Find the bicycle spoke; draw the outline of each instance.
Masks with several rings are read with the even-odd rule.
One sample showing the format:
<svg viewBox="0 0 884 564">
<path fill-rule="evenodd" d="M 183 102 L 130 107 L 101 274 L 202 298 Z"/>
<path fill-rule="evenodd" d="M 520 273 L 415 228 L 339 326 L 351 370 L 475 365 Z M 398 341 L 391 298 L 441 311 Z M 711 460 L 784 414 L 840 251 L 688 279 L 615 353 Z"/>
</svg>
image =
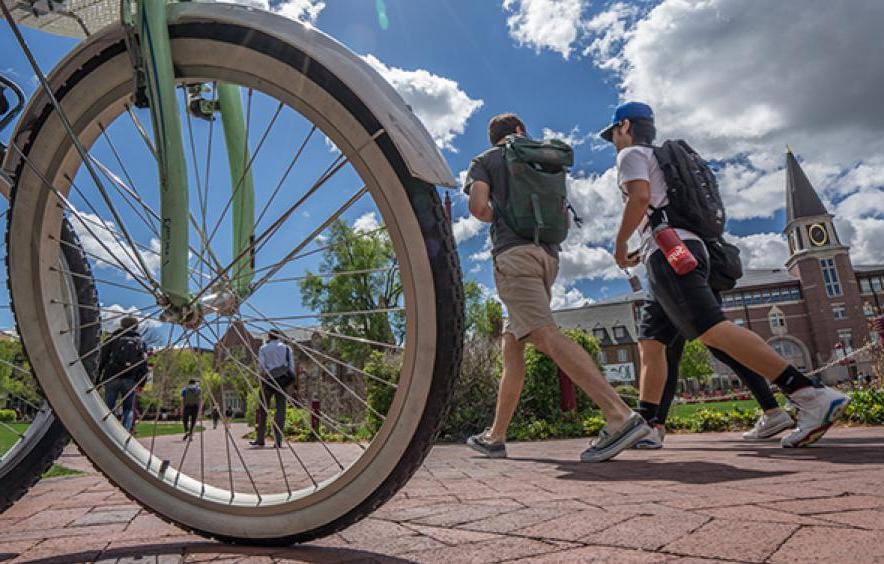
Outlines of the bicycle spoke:
<svg viewBox="0 0 884 564">
<path fill-rule="evenodd" d="M 254 225 L 259 225 L 264 216 L 269 209 L 285 182 L 285 181 L 297 162 L 307 145 L 309 141 L 317 129 L 317 125 L 313 125 L 289 164 L 271 195 L 267 202 L 258 215 Z"/>
<path fill-rule="evenodd" d="M 386 272 L 399 269 L 397 265 L 392 266 L 388 266 L 375 268 L 344 271 L 335 271 L 323 273 L 311 273 L 306 275 L 282 278 L 277 278 L 272 280 L 268 280 L 265 284 L 271 284 L 300 281 L 315 278 L 336 278 L 346 276 L 350 276 Z"/>
<path fill-rule="evenodd" d="M 135 113 L 127 103 L 125 109 L 137 131 L 157 163 L 159 159 L 158 154 L 151 138 L 147 131 Z"/>
</svg>

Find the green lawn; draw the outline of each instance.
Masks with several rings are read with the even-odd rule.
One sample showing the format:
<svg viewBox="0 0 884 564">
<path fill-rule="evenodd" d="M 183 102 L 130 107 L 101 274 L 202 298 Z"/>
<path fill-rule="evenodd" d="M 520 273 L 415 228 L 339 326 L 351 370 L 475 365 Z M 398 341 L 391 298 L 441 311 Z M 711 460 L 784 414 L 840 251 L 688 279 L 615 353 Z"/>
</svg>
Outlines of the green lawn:
<svg viewBox="0 0 884 564">
<path fill-rule="evenodd" d="M 12 427 L 16 432 L 23 433 L 30 424 L 24 423 L 5 423 L 0 425 L 0 454 L 4 453 L 16 443 L 19 438 L 13 430 L 8 427 Z"/>
<path fill-rule="evenodd" d="M 158 422 L 155 427 L 154 421 L 142 421 L 136 424 L 136 436 L 141 437 L 158 436 L 179 434 L 183 435 L 184 429 L 182 422 Z M 203 431 L 203 427 L 200 425 L 195 425 L 195 432 Z"/>
<path fill-rule="evenodd" d="M 753 399 L 748 400 L 742 400 L 702 403 L 680 404 L 673 406 L 670 411 L 670 415 L 675 416 L 688 417 L 692 415 L 699 409 L 706 409 L 714 411 L 722 411 L 727 412 L 739 407 L 743 409 L 753 409 L 758 408 L 758 403 Z"/>
</svg>

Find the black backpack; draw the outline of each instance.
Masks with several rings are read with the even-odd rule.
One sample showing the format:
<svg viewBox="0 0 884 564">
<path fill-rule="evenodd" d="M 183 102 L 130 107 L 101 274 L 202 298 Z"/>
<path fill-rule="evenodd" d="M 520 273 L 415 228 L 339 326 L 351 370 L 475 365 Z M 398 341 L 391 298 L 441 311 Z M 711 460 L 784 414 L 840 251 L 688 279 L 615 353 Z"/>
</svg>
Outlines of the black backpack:
<svg viewBox="0 0 884 564">
<path fill-rule="evenodd" d="M 145 352 L 143 343 L 140 336 L 127 334 L 119 337 L 110 343 L 111 348 L 107 363 L 103 370 L 104 380 L 116 377 L 120 379 L 136 379 L 142 376 L 147 370 L 145 360 Z"/>
<path fill-rule="evenodd" d="M 724 232 L 726 220 L 726 216 L 723 203 L 715 176 L 702 157 L 698 154 L 683 140 L 668 140 L 658 147 L 653 147 L 654 154 L 665 178 L 669 203 L 663 208 L 653 208 L 651 223 L 655 226 L 664 220 L 660 215 L 665 214 L 665 220 L 670 226 L 688 230 L 707 241 L 720 239 Z"/>
</svg>

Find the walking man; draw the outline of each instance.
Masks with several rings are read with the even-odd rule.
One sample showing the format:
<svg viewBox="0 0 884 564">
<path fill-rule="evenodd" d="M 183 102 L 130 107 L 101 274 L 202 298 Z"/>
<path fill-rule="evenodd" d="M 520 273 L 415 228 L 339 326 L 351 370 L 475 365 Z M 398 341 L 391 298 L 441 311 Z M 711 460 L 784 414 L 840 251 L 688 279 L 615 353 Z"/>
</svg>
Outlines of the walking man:
<svg viewBox="0 0 884 564">
<path fill-rule="evenodd" d="M 467 444 L 479 452 L 492 457 L 506 457 L 506 432 L 518 403 L 525 377 L 525 345 L 529 342 L 549 357 L 600 407 L 607 422 L 598 439 L 581 454 L 581 460 L 591 462 L 607 461 L 651 432 L 641 417 L 625 404 L 606 380 L 588 353 L 558 330 L 550 310 L 551 290 L 558 271 L 559 244 L 545 242 L 529 229 L 517 231 L 521 226 L 507 211 L 518 201 L 532 201 L 536 213 L 559 212 L 566 214 L 564 196 L 565 168 L 550 167 L 548 163 L 519 162 L 519 146 L 529 144 L 524 123 L 515 114 L 502 114 L 491 119 L 489 126 L 489 138 L 492 148 L 473 159 L 463 190 L 469 195 L 469 210 L 477 219 L 490 224 L 494 273 L 498 294 L 507 308 L 508 315 L 502 337 L 503 373 L 499 388 L 495 417 L 492 427 L 468 439 Z M 561 179 L 560 198 L 523 193 L 515 176 L 527 170 L 527 174 L 555 174 Z M 540 146 L 541 158 L 555 146 Z M 553 240 L 564 240 L 560 232 Z"/>
<path fill-rule="evenodd" d="M 283 334 L 274 328 L 268 335 L 267 342 L 261 346 L 258 356 L 259 368 L 262 378 L 259 401 L 256 416 L 256 440 L 249 443 L 253 446 L 264 447 L 267 424 L 267 411 L 265 407 L 269 407 L 269 398 L 275 398 L 275 423 L 273 430 L 275 439 L 274 448 L 281 448 L 282 442 L 282 431 L 285 425 L 287 402 L 283 392 L 294 380 L 295 369 L 292 351 L 282 340 Z"/>
<path fill-rule="evenodd" d="M 190 379 L 187 386 L 181 389 L 181 415 L 184 427 L 184 432 L 183 441 L 192 436 L 199 413 L 202 402 L 201 389 L 199 384 L 196 379 Z"/>
<path fill-rule="evenodd" d="M 667 183 L 678 180 L 666 176 L 658 160 L 658 150 L 651 146 L 656 134 L 652 108 L 640 102 L 628 102 L 616 108 L 611 124 L 599 135 L 616 146 L 618 183 L 626 202 L 615 246 L 615 261 L 624 268 L 643 262 L 648 274 L 651 300 L 643 312 L 640 324 L 641 384 L 640 411 L 648 421 L 656 415 L 666 380 L 666 347 L 677 333 L 689 339 L 698 338 L 709 347 L 720 350 L 740 364 L 776 384 L 798 408 L 797 428 L 780 441 L 783 447 L 805 446 L 819 440 L 850 402 L 848 397 L 831 388 L 819 387 L 781 357 L 758 335 L 727 320 L 709 283 L 711 255 L 702 235 L 710 241 L 720 236 L 724 226 L 724 209 L 714 207 L 720 200 L 712 172 L 696 181 L 698 174 L 702 175 L 706 165 L 687 145 L 679 142 L 664 144 L 663 148 L 679 158 L 670 160 L 681 179 L 681 193 L 671 192 Z M 641 249 L 635 253 L 628 252 L 628 240 L 637 230 L 641 235 Z M 691 202 L 701 209 L 689 209 L 686 200 L 697 194 L 691 190 L 702 190 L 702 194 Z M 692 213 L 697 221 L 685 222 L 680 219 Z M 691 163 L 685 169 L 678 168 L 679 162 Z M 674 196 L 681 197 L 677 205 L 669 200 Z"/>
<path fill-rule="evenodd" d="M 148 369 L 146 360 L 147 350 L 138 329 L 138 320 L 132 316 L 125 316 L 120 321 L 120 327 L 105 340 L 101 348 L 99 364 L 99 374 L 105 390 L 105 402 L 111 411 L 116 411 L 118 400 L 122 405 L 121 423 L 126 430 L 131 432 L 134 424 L 134 413 L 136 397 L 136 387 L 147 373 Z"/>
</svg>

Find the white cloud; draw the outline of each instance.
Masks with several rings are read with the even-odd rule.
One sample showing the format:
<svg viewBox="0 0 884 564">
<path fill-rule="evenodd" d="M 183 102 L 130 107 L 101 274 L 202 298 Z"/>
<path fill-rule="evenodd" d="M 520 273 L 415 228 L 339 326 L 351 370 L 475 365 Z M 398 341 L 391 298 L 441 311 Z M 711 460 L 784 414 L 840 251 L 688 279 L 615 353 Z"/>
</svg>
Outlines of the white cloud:
<svg viewBox="0 0 884 564">
<path fill-rule="evenodd" d="M 726 234 L 726 239 L 740 248 L 743 267 L 749 269 L 782 268 L 789 255 L 788 245 L 784 236 L 779 233 L 759 233 L 741 237 L 730 234 Z"/>
<path fill-rule="evenodd" d="M 216 0 L 222 2 L 239 4 L 276 13 L 294 20 L 311 25 L 315 23 L 322 11 L 326 6 L 325 2 L 320 0 Z"/>
<path fill-rule="evenodd" d="M 323 135 L 325 144 L 329 151 L 334 154 L 339 154 L 341 151 L 337 146 L 331 139 Z"/>
<path fill-rule="evenodd" d="M 742 220 L 771 217 L 785 206 L 784 146 L 790 143 L 829 211 L 836 215 L 836 224 L 843 241 L 852 247 L 854 262 L 884 262 L 884 246 L 879 244 L 884 218 L 884 138 L 880 134 L 884 121 L 878 93 L 884 88 L 884 68 L 878 62 L 877 50 L 868 47 L 879 43 L 880 23 L 884 18 L 884 2 L 865 0 L 843 3 L 818 0 L 744 3 L 725 0 L 663 0 L 648 12 L 615 4 L 583 25 L 587 36 L 578 36 L 577 43 L 599 68 L 611 70 L 624 100 L 642 100 L 654 106 L 660 138 L 686 138 L 704 156 L 724 162 L 718 176 L 730 219 Z M 785 244 L 778 234 L 760 234 L 739 240 L 751 265 L 782 266 Z M 836 21 L 851 21 L 851 26 L 832 26 Z"/>
<path fill-rule="evenodd" d="M 503 9 L 513 13 L 506 19 L 510 36 L 521 45 L 526 45 L 538 51 L 546 49 L 559 53 L 566 59 L 570 56 L 583 24 L 581 18 L 583 4 L 582 0 L 504 0 Z"/>
<path fill-rule="evenodd" d="M 592 135 L 590 134 L 581 134 L 578 126 L 576 126 L 568 133 L 556 131 L 550 128 L 543 128 L 542 133 L 543 139 L 557 139 L 563 141 L 573 147 L 581 145 Z"/>
<path fill-rule="evenodd" d="M 138 307 L 134 306 L 125 307 L 119 304 L 113 304 L 106 306 L 102 306 L 102 311 L 100 312 L 102 323 L 102 327 L 104 331 L 111 332 L 119 328 L 120 320 L 127 314 L 135 317 L 139 322 L 139 330 L 151 329 L 159 326 L 161 323 L 154 319 L 145 317 Z"/>
<path fill-rule="evenodd" d="M 372 211 L 364 214 L 355 220 L 353 224 L 353 229 L 358 232 L 368 232 L 377 229 L 380 225 L 376 213 Z"/>
<path fill-rule="evenodd" d="M 457 82 L 422 69 L 408 70 L 388 66 L 369 53 L 363 58 L 394 87 L 423 123 L 440 148 L 456 152 L 453 142 L 454 138 L 464 132 L 467 121 L 484 104 L 483 100 L 470 98 L 459 86 Z"/>
<path fill-rule="evenodd" d="M 617 267 L 612 254 L 606 248 L 589 246 L 584 244 L 564 245 L 560 254 L 558 279 L 563 283 L 570 283 L 578 280 L 593 279 L 613 279 L 626 277 L 622 271 Z"/>
<path fill-rule="evenodd" d="M 113 221 L 102 220 L 99 216 L 86 212 L 78 211 L 70 215 L 70 222 L 76 233 L 84 250 L 91 255 L 92 263 L 95 268 L 115 270 L 124 274 L 128 278 L 132 277 L 125 271 L 127 270 L 143 278 L 143 270 L 137 257 L 139 255 L 150 274 L 155 275 L 159 272 L 161 262 L 160 251 L 160 241 L 154 238 L 149 241 L 149 249 L 133 250 Z"/>
<path fill-rule="evenodd" d="M 486 224 L 477 219 L 471 215 L 467 215 L 459 218 L 452 224 L 453 232 L 455 239 L 458 244 L 467 241 L 480 234 L 484 229 Z"/>
<path fill-rule="evenodd" d="M 490 232 L 486 239 L 486 240 L 482 250 L 469 256 L 469 260 L 478 262 L 481 261 L 489 261 L 493 258 L 491 252 L 492 246 L 491 237 L 490 239 Z"/>
<path fill-rule="evenodd" d="M 556 310 L 561 309 L 578 307 L 590 304 L 595 301 L 590 298 L 585 297 L 579 289 L 573 286 L 567 287 L 560 282 L 556 282 L 552 288 L 552 294 L 551 309 Z"/>
</svg>

